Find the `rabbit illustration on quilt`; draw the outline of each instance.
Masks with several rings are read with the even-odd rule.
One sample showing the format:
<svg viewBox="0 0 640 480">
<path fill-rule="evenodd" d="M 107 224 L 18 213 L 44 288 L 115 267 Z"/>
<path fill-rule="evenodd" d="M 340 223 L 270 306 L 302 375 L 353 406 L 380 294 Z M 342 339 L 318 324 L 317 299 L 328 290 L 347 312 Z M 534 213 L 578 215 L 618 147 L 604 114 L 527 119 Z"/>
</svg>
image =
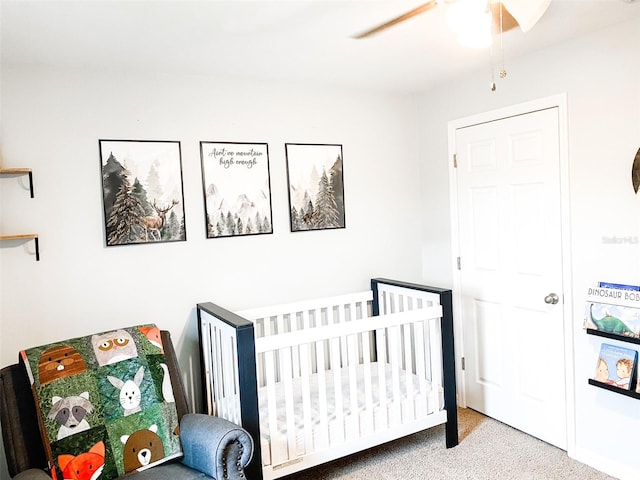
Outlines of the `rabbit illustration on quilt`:
<svg viewBox="0 0 640 480">
<path fill-rule="evenodd" d="M 111 376 L 107 376 L 108 381 L 116 388 L 120 390 L 119 400 L 124 410 L 124 417 L 141 411 L 141 406 L 140 406 L 142 398 L 140 387 L 144 376 L 144 367 L 141 366 L 136 373 L 133 380 L 124 381 L 118 378 Z"/>
</svg>

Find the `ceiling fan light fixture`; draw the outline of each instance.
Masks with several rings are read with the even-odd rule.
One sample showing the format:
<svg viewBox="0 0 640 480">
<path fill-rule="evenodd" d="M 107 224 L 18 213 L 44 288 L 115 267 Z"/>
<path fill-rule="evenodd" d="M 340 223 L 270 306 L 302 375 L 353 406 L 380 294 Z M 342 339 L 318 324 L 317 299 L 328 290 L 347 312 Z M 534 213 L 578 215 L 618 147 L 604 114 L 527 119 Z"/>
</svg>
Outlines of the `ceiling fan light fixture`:
<svg viewBox="0 0 640 480">
<path fill-rule="evenodd" d="M 446 16 L 448 26 L 457 36 L 458 43 L 465 47 L 472 48 L 487 48 L 492 45 L 492 17 L 488 2 L 485 0 L 458 0 L 457 2 L 449 6 Z"/>
</svg>

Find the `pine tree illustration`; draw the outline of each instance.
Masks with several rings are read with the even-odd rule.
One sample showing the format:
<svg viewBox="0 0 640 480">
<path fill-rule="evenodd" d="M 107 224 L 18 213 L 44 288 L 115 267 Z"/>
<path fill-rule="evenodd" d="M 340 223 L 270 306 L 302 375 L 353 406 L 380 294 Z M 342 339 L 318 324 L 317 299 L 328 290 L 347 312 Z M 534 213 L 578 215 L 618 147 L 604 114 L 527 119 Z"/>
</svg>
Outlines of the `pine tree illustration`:
<svg viewBox="0 0 640 480">
<path fill-rule="evenodd" d="M 297 210 L 294 206 L 291 209 L 291 227 L 292 231 L 297 231 L 301 229 L 302 229 L 301 220 Z"/>
<path fill-rule="evenodd" d="M 230 211 L 227 213 L 226 220 L 226 225 L 228 233 L 228 235 L 232 236 L 236 235 L 236 223 L 233 218 Z"/>
<path fill-rule="evenodd" d="M 323 169 L 322 175 L 319 181 L 319 188 L 316 203 L 315 213 L 313 217 L 313 228 L 319 229 L 324 228 L 336 228 L 340 226 L 338 220 L 339 214 L 331 183 L 328 178 L 325 170 Z"/>
<path fill-rule="evenodd" d="M 103 194 L 105 213 L 105 218 L 109 218 L 111 216 L 111 212 L 115 203 L 117 194 L 122 186 L 126 181 L 127 171 L 111 152 L 105 164 L 102 168 L 103 186 Z"/>
<path fill-rule="evenodd" d="M 262 226 L 262 232 L 267 233 L 271 233 L 272 231 L 272 229 L 270 221 L 268 217 L 266 215 L 265 217 Z"/>
<path fill-rule="evenodd" d="M 154 214 L 153 208 L 148 200 L 147 193 L 144 187 L 136 177 L 133 184 L 132 193 L 138 200 L 142 206 L 146 215 L 150 216 Z"/>
<path fill-rule="evenodd" d="M 166 240 L 175 240 L 180 239 L 180 223 L 178 222 L 178 218 L 175 212 L 172 210 L 162 230 L 162 238 Z"/>
<path fill-rule="evenodd" d="M 111 213 L 107 221 L 107 245 L 113 245 L 124 244 L 136 241 L 142 239 L 142 233 L 141 220 L 145 213 L 143 208 L 138 199 L 131 193 L 129 183 L 126 179 L 117 193 Z"/>
</svg>

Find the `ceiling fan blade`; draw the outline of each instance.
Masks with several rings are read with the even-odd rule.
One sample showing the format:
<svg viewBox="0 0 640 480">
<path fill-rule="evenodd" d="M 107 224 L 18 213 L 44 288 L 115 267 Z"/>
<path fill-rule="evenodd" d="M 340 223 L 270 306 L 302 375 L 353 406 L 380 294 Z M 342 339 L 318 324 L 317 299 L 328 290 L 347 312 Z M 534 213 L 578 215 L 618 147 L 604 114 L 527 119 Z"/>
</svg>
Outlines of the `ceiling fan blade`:
<svg viewBox="0 0 640 480">
<path fill-rule="evenodd" d="M 518 26 L 518 22 L 511 14 L 507 9 L 502 2 L 491 3 L 492 23 L 492 32 L 505 32 L 510 30 Z M 500 16 L 502 12 L 502 18 L 502 20 Z M 502 23 L 502 29 L 500 28 Z"/>
<path fill-rule="evenodd" d="M 436 0 L 432 0 L 413 9 L 399 16 L 376 27 L 356 35 L 352 38 L 358 39 L 365 38 L 380 32 L 399 23 L 409 19 L 415 16 L 427 11 L 436 6 Z"/>
<path fill-rule="evenodd" d="M 550 4 L 551 0 L 503 0 L 499 3 L 502 3 L 507 11 L 509 11 L 523 32 L 526 32 L 534 26 L 546 11 Z"/>
</svg>

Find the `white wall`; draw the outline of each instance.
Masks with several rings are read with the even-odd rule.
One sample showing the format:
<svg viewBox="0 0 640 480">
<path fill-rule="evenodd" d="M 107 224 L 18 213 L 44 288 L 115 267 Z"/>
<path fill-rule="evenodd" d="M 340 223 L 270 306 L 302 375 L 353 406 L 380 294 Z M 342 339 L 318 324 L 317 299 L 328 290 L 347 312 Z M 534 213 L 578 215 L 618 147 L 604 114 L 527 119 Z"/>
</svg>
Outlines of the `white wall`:
<svg viewBox="0 0 640 480">
<path fill-rule="evenodd" d="M 235 308 L 364 288 L 370 276 L 382 275 L 447 286 L 452 284 L 447 156 L 447 121 L 563 92 L 568 94 L 575 355 L 575 372 L 576 458 L 623 478 L 638 478 L 636 431 L 640 431 L 640 402 L 589 386 L 600 342 L 581 331 L 585 287 L 601 280 L 638 284 L 640 276 L 640 244 L 606 244 L 602 237 L 640 238 L 640 198 L 633 193 L 630 177 L 631 162 L 640 144 L 640 63 L 637 59 L 638 20 L 516 60 L 507 59 L 508 77 L 491 93 L 486 69 L 422 95 L 416 112 L 414 99 L 283 85 L 254 84 L 215 78 L 176 76 L 140 76 L 3 66 L 0 152 L 5 166 L 31 166 L 35 172 L 36 199 L 31 200 L 19 180 L 2 178 L 0 186 L 2 232 L 37 231 L 42 240 L 41 263 L 23 251 L 32 247 L 0 245 L 1 278 L 0 364 L 15 363 L 17 350 L 49 341 L 151 320 L 173 332 L 183 370 L 197 369 L 194 304 L 208 299 Z M 104 247 L 98 138 L 181 140 L 182 148 L 188 242 L 108 248 Z M 198 142 L 202 140 L 269 142 L 274 235 L 205 240 Z M 337 231 L 289 233 L 284 142 L 343 143 L 347 229 Z"/>
<path fill-rule="evenodd" d="M 88 72 L 2 65 L 2 127 L 0 146 L 4 167 L 28 166 L 34 170 L 35 199 L 30 199 L 23 178 L 0 178 L 2 233 L 38 232 L 41 244 L 41 262 L 34 261 L 33 244 L 0 244 L 2 291 L 0 295 L 0 365 L 15 363 L 19 349 L 117 327 L 153 322 L 172 332 L 183 370 L 198 377 L 197 328 L 194 308 L 197 302 L 212 301 L 233 309 L 364 289 L 373 275 L 421 282 L 419 170 L 417 148 L 417 108 L 410 98 L 286 85 L 259 84 L 227 79 L 181 76 L 137 76 L 119 72 Z M 113 247 L 105 247 L 98 139 L 181 140 L 187 236 L 187 242 Z M 199 147 L 200 140 L 263 142 L 269 143 L 274 234 L 206 240 Z M 284 142 L 343 144 L 346 229 L 290 233 Z M 187 381 L 192 397 L 198 398 L 198 386 Z"/>
<path fill-rule="evenodd" d="M 640 145 L 640 67 L 637 44 L 640 34 L 640 21 L 634 20 L 577 40 L 535 53 L 519 60 L 506 60 L 507 78 L 498 82 L 497 91 L 490 92 L 488 69 L 424 94 L 421 100 L 420 147 L 423 160 L 422 185 L 424 216 L 442 227 L 437 229 L 425 228 L 423 235 L 423 268 L 425 281 L 445 285 L 452 285 L 449 209 L 441 207 L 449 202 L 447 154 L 447 121 L 565 92 L 568 99 L 571 227 L 574 344 L 575 378 L 575 449 L 571 452 L 576 458 L 621 478 L 640 478 L 636 437 L 640 427 L 640 401 L 591 387 L 587 381 L 593 374 L 601 340 L 587 335 L 581 330 L 586 288 L 601 280 L 640 284 L 640 197 L 634 193 L 630 176 L 633 159 Z M 605 237 L 629 238 L 633 243 L 607 244 Z"/>
</svg>

